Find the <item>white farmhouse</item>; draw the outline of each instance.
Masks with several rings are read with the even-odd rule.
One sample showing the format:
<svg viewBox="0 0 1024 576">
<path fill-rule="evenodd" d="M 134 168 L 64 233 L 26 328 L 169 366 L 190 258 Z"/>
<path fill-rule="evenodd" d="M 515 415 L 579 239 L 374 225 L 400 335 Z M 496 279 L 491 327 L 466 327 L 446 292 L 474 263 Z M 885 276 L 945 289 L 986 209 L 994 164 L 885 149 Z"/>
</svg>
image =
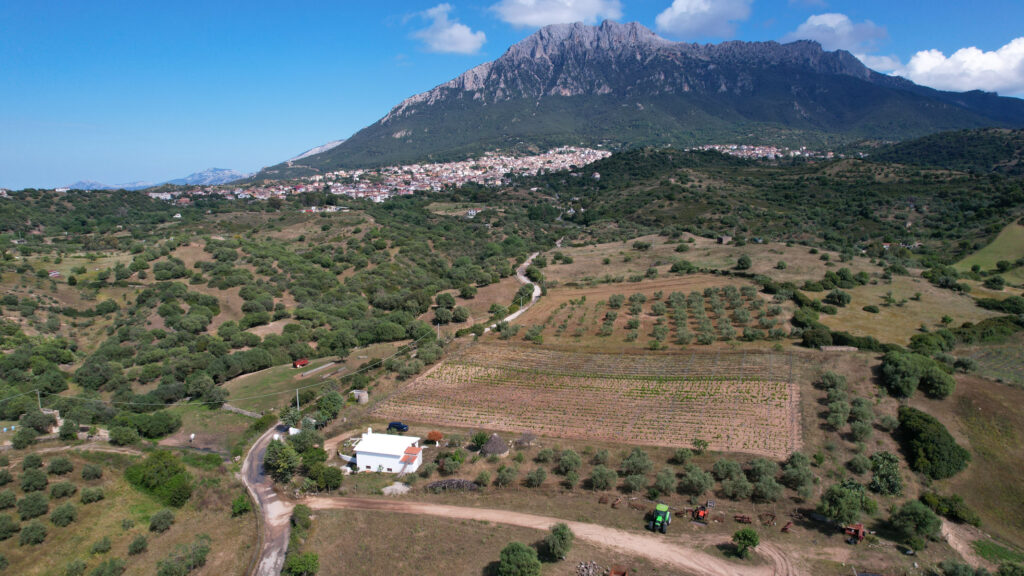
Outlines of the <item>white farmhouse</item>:
<svg viewBox="0 0 1024 576">
<path fill-rule="evenodd" d="M 422 448 L 418 445 L 421 438 L 387 434 L 373 433 L 372 428 L 368 428 L 354 448 L 358 470 L 363 471 L 396 473 L 401 474 L 414 473 L 422 463 Z"/>
</svg>

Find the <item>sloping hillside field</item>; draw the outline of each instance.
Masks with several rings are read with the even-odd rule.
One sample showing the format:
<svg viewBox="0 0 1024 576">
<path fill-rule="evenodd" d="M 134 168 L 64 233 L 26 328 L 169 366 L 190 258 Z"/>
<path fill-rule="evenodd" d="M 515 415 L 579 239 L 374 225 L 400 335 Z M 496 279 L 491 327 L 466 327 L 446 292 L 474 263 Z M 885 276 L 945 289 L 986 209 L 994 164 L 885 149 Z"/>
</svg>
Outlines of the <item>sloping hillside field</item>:
<svg viewBox="0 0 1024 576">
<path fill-rule="evenodd" d="M 375 412 L 385 417 L 457 426 L 533 433 L 550 436 L 689 448 L 695 439 L 706 440 L 712 450 L 747 453 L 783 458 L 800 447 L 799 390 L 792 377 L 794 358 L 790 354 L 746 351 L 687 351 L 672 355 L 643 354 L 633 355 L 568 352 L 490 343 L 470 347 L 426 373 L 377 407 Z"/>
</svg>

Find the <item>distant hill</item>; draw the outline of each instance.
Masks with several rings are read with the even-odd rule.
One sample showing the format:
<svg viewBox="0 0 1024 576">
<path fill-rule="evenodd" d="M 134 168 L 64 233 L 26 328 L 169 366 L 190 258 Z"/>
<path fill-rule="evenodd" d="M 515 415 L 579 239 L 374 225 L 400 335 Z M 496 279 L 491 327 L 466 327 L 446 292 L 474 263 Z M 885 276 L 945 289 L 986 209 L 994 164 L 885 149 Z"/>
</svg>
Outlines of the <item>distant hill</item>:
<svg viewBox="0 0 1024 576">
<path fill-rule="evenodd" d="M 577 23 L 545 27 L 513 46 L 497 60 L 481 64 L 450 81 L 401 102 L 383 118 L 330 150 L 261 170 L 255 179 L 292 177 L 341 168 L 458 159 L 493 148 L 534 150 L 564 144 L 630 147 L 641 145 L 687 146 L 710 143 L 765 143 L 822 147 L 862 139 L 902 140 L 946 130 L 991 127 L 1024 128 L 1024 100 L 980 92 L 956 93 L 939 91 L 871 71 L 847 51 L 826 52 L 816 42 L 730 42 L 702 45 L 668 41 L 639 24 L 606 22 L 596 27 Z"/>
<path fill-rule="evenodd" d="M 163 185 L 196 185 L 203 186 L 224 184 L 246 178 L 251 175 L 228 169 L 210 168 L 202 171 L 193 173 L 185 177 L 171 180 L 156 184 L 149 182 L 134 182 L 115 185 L 108 185 L 93 181 L 79 181 L 67 187 L 76 190 L 141 190 Z"/>
<path fill-rule="evenodd" d="M 871 154 L 871 160 L 982 173 L 993 172 L 1016 176 L 1024 176 L 1024 130 L 987 129 L 983 130 L 968 130 L 940 133 L 884 147 Z"/>
</svg>

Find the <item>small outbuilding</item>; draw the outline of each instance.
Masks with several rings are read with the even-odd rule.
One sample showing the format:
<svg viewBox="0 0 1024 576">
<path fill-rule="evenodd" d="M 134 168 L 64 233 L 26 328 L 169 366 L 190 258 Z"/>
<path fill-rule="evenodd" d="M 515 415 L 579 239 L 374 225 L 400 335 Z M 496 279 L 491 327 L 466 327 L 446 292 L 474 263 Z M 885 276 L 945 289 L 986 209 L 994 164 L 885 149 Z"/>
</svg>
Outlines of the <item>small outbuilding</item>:
<svg viewBox="0 0 1024 576">
<path fill-rule="evenodd" d="M 504 456 L 508 454 L 509 448 L 507 442 L 500 438 L 499 434 L 492 434 L 488 441 L 480 448 L 480 455 L 489 456 L 493 455 L 498 456 Z"/>
</svg>

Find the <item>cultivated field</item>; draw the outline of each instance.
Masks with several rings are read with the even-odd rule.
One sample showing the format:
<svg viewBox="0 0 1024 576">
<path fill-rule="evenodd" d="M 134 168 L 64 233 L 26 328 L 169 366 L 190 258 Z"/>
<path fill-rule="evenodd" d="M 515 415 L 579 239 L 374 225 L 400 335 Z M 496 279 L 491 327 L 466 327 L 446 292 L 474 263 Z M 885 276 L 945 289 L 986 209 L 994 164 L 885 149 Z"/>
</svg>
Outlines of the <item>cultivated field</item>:
<svg viewBox="0 0 1024 576">
<path fill-rule="evenodd" d="M 472 346 L 428 372 L 375 408 L 375 413 L 390 418 L 519 432 L 528 431 L 549 436 L 613 441 L 650 445 L 688 447 L 698 438 L 707 441 L 713 451 L 748 453 L 783 458 L 801 446 L 798 388 L 793 382 L 794 358 L 790 355 L 752 352 L 688 351 L 672 355 L 585 354 L 497 344 Z"/>
</svg>

